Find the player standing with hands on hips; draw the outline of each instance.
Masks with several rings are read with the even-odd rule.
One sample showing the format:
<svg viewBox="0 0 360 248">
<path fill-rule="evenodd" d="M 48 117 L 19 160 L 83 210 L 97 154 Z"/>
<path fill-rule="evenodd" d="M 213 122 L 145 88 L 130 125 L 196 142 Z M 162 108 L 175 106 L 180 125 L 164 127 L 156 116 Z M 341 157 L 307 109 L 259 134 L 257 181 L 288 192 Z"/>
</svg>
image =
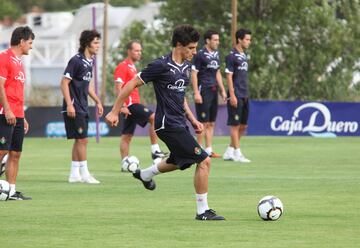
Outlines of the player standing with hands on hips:
<svg viewBox="0 0 360 248">
<path fill-rule="evenodd" d="M 87 146 L 88 140 L 87 136 L 89 119 L 88 106 L 88 95 L 95 101 L 99 116 L 103 115 L 103 107 L 100 100 L 97 96 L 93 87 L 90 83 L 92 78 L 93 64 L 93 56 L 97 54 L 100 47 L 100 34 L 94 30 L 86 30 L 81 33 L 79 53 L 72 57 L 68 63 L 61 82 L 61 89 L 64 97 L 63 104 L 63 115 L 67 137 L 69 139 L 75 139 L 72 150 L 72 158 L 70 175 L 68 179 L 69 183 L 75 183 L 80 182 L 92 184 L 99 184 L 100 182 L 93 177 L 88 170 L 87 157 Z"/>
<path fill-rule="evenodd" d="M 236 44 L 230 53 L 226 58 L 226 66 L 225 71 L 228 84 L 228 103 L 227 101 L 228 119 L 227 123 L 230 127 L 230 133 L 231 141 L 223 156 L 223 160 L 232 160 L 238 162 L 247 163 L 251 162 L 242 153 L 240 149 L 240 139 L 243 135 L 247 127 L 248 115 L 249 115 L 248 68 L 247 56 L 244 51 L 251 45 L 251 31 L 246 29 L 238 29 L 235 35 Z"/>
<path fill-rule="evenodd" d="M 198 41 L 200 36 L 197 30 L 189 25 L 180 25 L 174 29 L 172 37 L 172 44 L 173 48 L 170 53 L 154 60 L 123 88 L 118 97 L 111 111 L 105 117 L 107 122 L 112 126 L 116 126 L 119 121 L 119 114 L 124 102 L 134 89 L 150 82 L 153 82 L 155 92 L 157 101 L 157 106 L 155 116 L 155 130 L 158 136 L 167 146 L 170 151 L 170 156 L 159 163 L 142 170 L 136 170 L 133 174 L 134 177 L 142 182 L 145 188 L 149 190 L 154 190 L 156 186 L 153 177 L 159 174 L 173 171 L 178 169 L 183 170 L 188 168 L 195 163 L 197 164 L 194 177 L 194 184 L 196 195 L 197 211 L 195 219 L 200 220 L 224 220 L 224 217 L 217 215 L 215 211 L 209 208 L 207 200 L 208 182 L 211 160 L 208 155 L 200 146 L 191 134 L 186 124 L 186 118 L 189 120 L 196 132 L 203 132 L 203 125 L 195 118 L 190 109 L 185 98 L 185 91 L 190 82 L 191 65 L 190 62 L 195 54 Z"/>
<path fill-rule="evenodd" d="M 16 190 L 16 179 L 18 174 L 20 157 L 21 157 L 24 135 L 29 131 L 29 125 L 25 118 L 24 107 L 24 94 L 25 74 L 21 58 L 22 55 L 28 55 L 33 43 L 35 36 L 31 29 L 28 26 L 16 28 L 12 34 L 10 43 L 11 47 L 0 54 L 0 161 L 8 153 L 8 158 L 6 162 L 6 178 L 10 186 L 9 200 L 31 200 L 32 198 L 27 196 Z M 0 167 L 0 176 L 4 170 Z M 5 164 L 0 166 L 5 166 Z"/>
</svg>

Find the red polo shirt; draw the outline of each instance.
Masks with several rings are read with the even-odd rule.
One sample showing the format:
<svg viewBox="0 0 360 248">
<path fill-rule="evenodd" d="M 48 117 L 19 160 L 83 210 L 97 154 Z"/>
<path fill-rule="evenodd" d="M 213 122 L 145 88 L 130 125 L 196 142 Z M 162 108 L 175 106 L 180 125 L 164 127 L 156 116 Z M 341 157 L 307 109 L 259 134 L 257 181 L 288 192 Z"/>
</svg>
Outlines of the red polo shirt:
<svg viewBox="0 0 360 248">
<path fill-rule="evenodd" d="M 133 64 L 131 60 L 127 59 L 125 59 L 125 60 L 119 63 L 115 70 L 114 75 L 114 79 L 115 83 L 122 83 L 122 88 L 132 79 L 136 76 L 137 72 L 135 65 Z M 125 102 L 126 106 L 129 106 L 136 103 L 140 103 L 140 98 L 138 88 L 135 88 L 131 93 L 127 100 Z"/>
<path fill-rule="evenodd" d="M 11 110 L 16 117 L 20 118 L 24 118 L 24 93 L 25 75 L 21 59 L 14 54 L 10 48 L 0 53 L 0 78 L 5 79 L 5 84 L 4 86 L 7 99 Z M 2 105 L 0 103 L 0 114 L 5 114 L 5 112 Z"/>
</svg>

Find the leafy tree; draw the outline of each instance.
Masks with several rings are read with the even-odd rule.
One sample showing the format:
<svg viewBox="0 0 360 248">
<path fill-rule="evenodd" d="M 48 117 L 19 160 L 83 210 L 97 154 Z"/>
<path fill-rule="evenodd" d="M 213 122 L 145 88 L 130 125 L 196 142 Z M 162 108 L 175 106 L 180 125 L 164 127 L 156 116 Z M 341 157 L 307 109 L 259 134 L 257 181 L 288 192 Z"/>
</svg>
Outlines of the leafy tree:
<svg viewBox="0 0 360 248">
<path fill-rule="evenodd" d="M 360 46 L 356 45 L 360 36 L 360 5 L 358 0 L 336 0 L 332 1 L 322 0 L 287 1 L 281 0 L 238 0 L 238 27 L 247 27 L 253 31 L 253 41 L 248 53 L 250 57 L 249 77 L 251 97 L 257 99 L 315 100 L 334 100 L 339 101 L 354 100 L 359 93 L 359 86 L 349 87 L 360 53 Z M 231 25 L 230 1 L 219 2 L 210 0 L 185 1 L 167 0 L 161 8 L 157 29 L 147 29 L 136 24 L 125 31 L 131 33 L 131 38 L 140 38 L 144 43 L 144 62 L 157 57 L 170 49 L 171 32 L 174 26 L 184 23 L 192 24 L 202 33 L 209 28 L 215 28 L 221 32 L 221 43 L 220 52 L 223 58 L 231 50 L 231 42 L 230 31 Z M 129 38 L 126 34 L 122 40 L 122 44 Z M 202 40 L 198 46 L 202 46 Z"/>
<path fill-rule="evenodd" d="M 10 0 L 0 0 L 0 19 L 2 19 L 7 16 L 11 17 L 14 20 L 18 18 L 21 14 L 21 12 L 15 4 Z"/>
</svg>

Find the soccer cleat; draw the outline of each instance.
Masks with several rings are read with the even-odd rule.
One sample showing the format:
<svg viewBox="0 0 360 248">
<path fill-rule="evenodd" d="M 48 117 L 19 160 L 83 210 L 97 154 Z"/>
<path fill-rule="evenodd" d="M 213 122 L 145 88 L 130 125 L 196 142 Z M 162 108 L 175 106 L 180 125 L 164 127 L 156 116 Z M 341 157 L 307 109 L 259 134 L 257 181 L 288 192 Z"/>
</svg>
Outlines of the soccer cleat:
<svg viewBox="0 0 360 248">
<path fill-rule="evenodd" d="M 81 177 L 79 175 L 78 177 L 74 176 L 69 176 L 68 181 L 70 183 L 82 183 L 83 181 Z"/>
<path fill-rule="evenodd" d="M 217 215 L 215 211 L 211 209 L 206 210 L 203 214 L 196 214 L 196 215 L 195 219 L 198 220 L 203 220 L 201 221 L 208 220 L 224 220 L 226 219 L 222 216 Z"/>
<path fill-rule="evenodd" d="M 165 153 L 161 151 L 156 151 L 155 153 L 151 153 L 151 156 L 153 160 L 157 159 L 158 158 L 165 158 L 168 154 L 169 153 Z"/>
<path fill-rule="evenodd" d="M 213 158 L 220 158 L 221 156 L 221 155 L 214 152 L 211 152 L 210 157 Z"/>
<path fill-rule="evenodd" d="M 94 184 L 100 184 L 100 181 L 99 181 L 92 176 L 90 175 L 87 177 L 83 177 L 82 180 L 83 183 Z"/>
<path fill-rule="evenodd" d="M 230 161 L 234 160 L 234 155 L 227 152 L 226 151 L 223 155 L 223 159 L 226 161 Z"/>
<path fill-rule="evenodd" d="M 32 200 L 32 198 L 28 196 L 24 196 L 21 192 L 17 191 L 13 194 L 14 195 L 9 196 L 8 200 Z"/>
<path fill-rule="evenodd" d="M 234 159 L 232 159 L 236 162 L 247 163 L 252 162 L 248 159 L 244 157 L 246 156 L 241 155 L 239 156 L 234 156 Z"/>
<path fill-rule="evenodd" d="M 146 189 L 150 190 L 154 190 L 156 187 L 156 185 L 154 181 L 155 180 L 145 181 L 141 178 L 141 171 L 142 170 L 138 169 L 133 173 L 133 177 L 141 181 Z"/>
</svg>

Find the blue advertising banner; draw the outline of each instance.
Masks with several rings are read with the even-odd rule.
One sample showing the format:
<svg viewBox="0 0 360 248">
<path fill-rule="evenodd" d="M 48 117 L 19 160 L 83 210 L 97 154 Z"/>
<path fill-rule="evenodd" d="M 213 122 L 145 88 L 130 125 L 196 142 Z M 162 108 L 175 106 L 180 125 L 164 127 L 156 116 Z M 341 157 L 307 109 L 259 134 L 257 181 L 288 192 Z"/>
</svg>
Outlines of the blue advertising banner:
<svg viewBox="0 0 360 248">
<path fill-rule="evenodd" d="M 248 135 L 261 135 L 284 136 L 302 136 L 325 137 L 348 136 L 360 136 L 360 130 L 359 126 L 360 122 L 360 103 L 319 102 L 285 101 L 251 101 L 250 106 L 250 114 L 248 131 Z"/>
</svg>

